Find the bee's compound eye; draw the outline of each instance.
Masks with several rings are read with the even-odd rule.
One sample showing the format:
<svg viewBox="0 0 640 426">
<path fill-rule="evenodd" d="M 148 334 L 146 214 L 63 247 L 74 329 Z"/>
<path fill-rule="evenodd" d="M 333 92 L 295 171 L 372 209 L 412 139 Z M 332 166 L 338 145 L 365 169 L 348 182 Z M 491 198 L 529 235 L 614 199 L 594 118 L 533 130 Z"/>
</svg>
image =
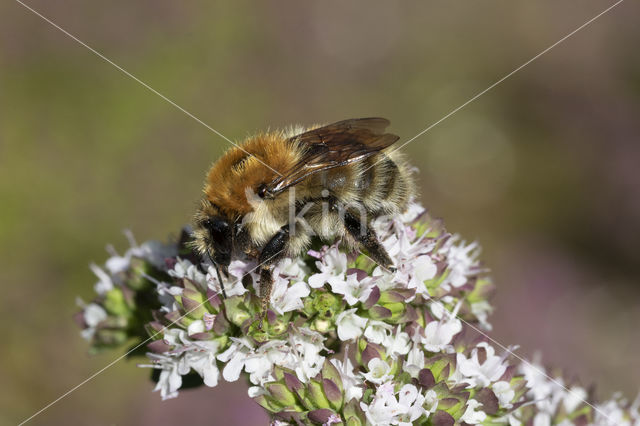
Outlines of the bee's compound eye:
<svg viewBox="0 0 640 426">
<path fill-rule="evenodd" d="M 267 188 L 265 184 L 263 183 L 264 184 L 260 184 L 257 189 L 257 193 L 260 198 L 265 198 L 267 192 Z"/>
</svg>

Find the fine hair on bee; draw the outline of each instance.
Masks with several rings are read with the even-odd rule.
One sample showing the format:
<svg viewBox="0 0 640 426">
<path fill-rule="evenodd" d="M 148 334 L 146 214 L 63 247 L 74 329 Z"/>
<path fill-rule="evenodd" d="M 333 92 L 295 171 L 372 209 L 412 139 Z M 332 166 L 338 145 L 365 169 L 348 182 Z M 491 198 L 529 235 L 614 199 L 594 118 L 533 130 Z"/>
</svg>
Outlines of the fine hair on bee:
<svg viewBox="0 0 640 426">
<path fill-rule="evenodd" d="M 307 251 L 314 236 L 329 242 L 339 238 L 352 249 L 364 249 L 373 260 L 384 268 L 393 270 L 393 264 L 371 225 L 372 221 L 383 216 L 395 216 L 404 212 L 415 192 L 410 168 L 400 153 L 387 149 L 400 138 L 385 131 L 390 122 L 382 118 L 361 118 L 341 121 L 324 126 L 299 127 L 262 133 L 247 139 L 238 147 L 231 147 L 208 171 L 201 200 L 193 220 L 193 248 L 202 256 L 211 260 L 215 268 L 222 291 L 226 298 L 223 278 L 228 276 L 228 266 L 233 258 L 245 255 L 258 261 L 259 267 L 261 308 L 260 322 L 268 309 L 273 281 L 273 268 L 286 256 L 295 257 Z"/>
</svg>

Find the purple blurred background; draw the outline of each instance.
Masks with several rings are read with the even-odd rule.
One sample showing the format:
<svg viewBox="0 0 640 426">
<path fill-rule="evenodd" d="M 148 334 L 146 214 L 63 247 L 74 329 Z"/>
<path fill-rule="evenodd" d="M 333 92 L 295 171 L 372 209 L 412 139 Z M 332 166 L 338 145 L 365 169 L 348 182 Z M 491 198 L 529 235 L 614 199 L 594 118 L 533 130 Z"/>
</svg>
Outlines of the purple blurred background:
<svg viewBox="0 0 640 426">
<path fill-rule="evenodd" d="M 504 345 L 520 344 L 519 355 L 530 357 L 540 350 L 543 361 L 588 385 L 597 384 L 597 394 L 603 398 L 620 389 L 633 398 L 640 384 L 640 139 L 640 40 L 640 4 L 628 0 L 407 146 L 405 151 L 420 170 L 421 201 L 453 231 L 483 243 L 483 257 L 497 282 L 493 336 Z M 26 418 L 122 354 L 108 353 L 90 358 L 71 319 L 76 295 L 90 300 L 95 279 L 86 265 L 106 259 L 105 244 L 127 248 L 121 229 L 130 227 L 139 240 L 164 238 L 189 220 L 207 167 L 229 144 L 15 2 L 0 4 L 0 233 L 2 298 L 0 316 L 2 327 L 0 424 L 14 424 Z M 254 131 L 296 123 L 329 122 L 351 117 L 378 115 L 391 119 L 391 130 L 407 140 L 612 4 L 604 1 L 472 2 L 294 2 L 179 3 L 163 0 L 97 2 L 30 0 L 28 4 L 230 138 L 238 141 Z M 135 361 L 122 360 L 34 419 L 31 424 L 265 424 L 266 416 L 246 396 L 246 384 L 239 383 L 183 392 L 177 400 L 162 402 Z"/>
</svg>

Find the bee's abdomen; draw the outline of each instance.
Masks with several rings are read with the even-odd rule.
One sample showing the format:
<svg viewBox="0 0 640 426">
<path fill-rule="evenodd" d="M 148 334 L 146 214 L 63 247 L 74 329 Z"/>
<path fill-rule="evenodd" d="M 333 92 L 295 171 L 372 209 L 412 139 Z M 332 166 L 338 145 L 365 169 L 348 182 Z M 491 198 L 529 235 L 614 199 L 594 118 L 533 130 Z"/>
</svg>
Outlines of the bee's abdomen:
<svg viewBox="0 0 640 426">
<path fill-rule="evenodd" d="M 360 163 L 360 175 L 356 183 L 359 193 L 359 198 L 367 210 L 373 214 L 395 214 L 405 211 L 412 194 L 414 186 L 408 166 L 396 152 L 388 153 L 382 153 L 368 158 Z"/>
</svg>

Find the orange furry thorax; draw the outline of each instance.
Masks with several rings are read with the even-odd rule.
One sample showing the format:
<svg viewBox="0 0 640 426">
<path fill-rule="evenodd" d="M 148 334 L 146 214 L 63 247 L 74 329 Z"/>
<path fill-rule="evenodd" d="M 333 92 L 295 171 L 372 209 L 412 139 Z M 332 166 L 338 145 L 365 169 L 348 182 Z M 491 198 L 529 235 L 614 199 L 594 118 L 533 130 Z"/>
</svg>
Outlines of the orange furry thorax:
<svg viewBox="0 0 640 426">
<path fill-rule="evenodd" d="M 246 194 L 247 188 L 256 193 L 259 186 L 270 182 L 278 176 L 277 172 L 283 174 L 296 164 L 300 156 L 300 149 L 282 134 L 278 132 L 262 134 L 249 138 L 238 147 L 232 147 L 212 166 L 207 175 L 204 191 L 205 197 L 228 217 L 234 219 L 250 212 L 252 208 L 247 199 Z"/>
</svg>

